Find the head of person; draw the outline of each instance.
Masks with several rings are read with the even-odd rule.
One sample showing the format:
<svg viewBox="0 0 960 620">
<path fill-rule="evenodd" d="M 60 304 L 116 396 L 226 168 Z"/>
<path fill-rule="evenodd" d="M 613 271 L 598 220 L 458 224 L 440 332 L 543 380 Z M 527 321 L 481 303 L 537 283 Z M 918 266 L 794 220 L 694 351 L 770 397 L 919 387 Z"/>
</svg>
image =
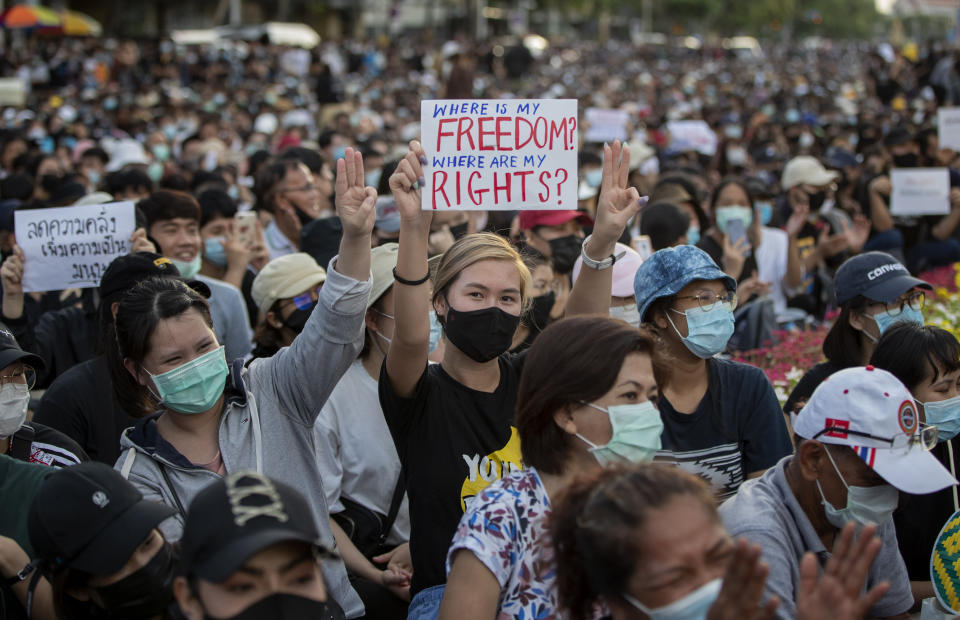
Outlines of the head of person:
<svg viewBox="0 0 960 620">
<path fill-rule="evenodd" d="M 375 208 L 376 210 L 376 217 L 373 235 L 375 241 L 378 245 L 383 244 L 397 242 L 399 238 L 399 232 L 401 224 L 400 214 L 393 197 L 389 195 L 380 195 L 377 200 Z"/>
<path fill-rule="evenodd" d="M 895 376 L 904 384 L 921 406 L 926 424 L 939 427 L 938 440 L 943 441 L 951 439 L 960 433 L 960 343 L 953 334 L 939 327 L 908 322 L 902 322 L 893 326 L 882 335 L 870 360 L 871 365 L 888 371 Z"/>
<path fill-rule="evenodd" d="M 29 508 L 28 532 L 40 570 L 51 581 L 57 617 L 66 620 L 78 620 L 94 617 L 139 618 L 162 618 L 172 599 L 172 586 L 177 567 L 175 553 L 157 527 L 176 512 L 166 505 L 144 500 L 142 494 L 116 470 L 100 462 L 87 462 L 58 470 L 45 480 Z"/>
<path fill-rule="evenodd" d="M 672 204 L 684 211 L 688 215 L 690 224 L 687 233 L 687 243 L 694 245 L 698 242 L 701 235 L 706 234 L 710 223 L 701 203 L 700 190 L 691 176 L 684 173 L 674 172 L 660 178 L 650 198 L 649 204 L 664 202 Z"/>
<path fill-rule="evenodd" d="M 910 275 L 906 268 L 893 257 L 881 252 L 868 252 L 850 258 L 839 267 L 835 279 L 835 291 L 840 313 L 824 339 L 823 352 L 827 359 L 845 366 L 861 365 L 868 359 L 881 335 L 894 324 L 903 321 L 923 324 L 922 309 L 925 303 L 924 291 L 932 288 L 929 284 Z"/>
<path fill-rule="evenodd" d="M 849 522 L 884 524 L 898 505 L 898 490 L 914 494 L 928 494 L 953 485 L 957 482 L 928 450 L 936 443 L 936 428 L 921 424 L 920 410 L 907 388 L 889 372 L 870 366 L 844 369 L 832 375 L 819 386 L 795 418 L 796 452 L 787 467 L 788 480 L 813 524 L 826 522 L 839 529 Z"/>
<path fill-rule="evenodd" d="M 145 216 L 147 233 L 158 244 L 158 251 L 172 261 L 182 276 L 192 278 L 198 273 L 202 264 L 202 241 L 200 233 L 201 209 L 196 199 L 187 193 L 170 190 L 160 190 L 137 202 L 137 206 Z"/>
<path fill-rule="evenodd" d="M 137 168 L 129 168 L 108 173 L 104 178 L 105 191 L 110 194 L 118 201 L 129 200 L 140 200 L 148 197 L 153 191 L 154 183 L 144 170 Z"/>
<path fill-rule="evenodd" d="M 117 346 L 108 348 L 108 361 L 116 395 L 124 410 L 135 416 L 147 415 L 161 409 L 175 414 L 192 415 L 208 412 L 221 402 L 228 372 L 224 351 L 214 332 L 208 302 L 202 295 L 181 280 L 167 277 L 152 277 L 138 282 L 120 298 L 114 321 Z"/>
<path fill-rule="evenodd" d="M 475 233 L 459 239 L 440 258 L 434 278 L 433 307 L 443 328 L 445 339 L 453 346 L 445 348 L 445 355 L 449 355 L 453 348 L 478 363 L 490 362 L 509 349 L 520 320 L 520 316 L 530 302 L 531 290 L 531 275 L 519 253 L 502 237 L 489 233 Z"/>
<path fill-rule="evenodd" d="M 734 221 L 739 220 L 744 230 L 758 229 L 761 225 L 761 218 L 755 211 L 755 206 L 753 198 L 745 181 L 739 178 L 725 178 L 715 188 L 711 197 L 712 213 L 714 226 L 724 235 L 728 235 Z"/>
<path fill-rule="evenodd" d="M 734 323 L 733 312 L 737 302 L 735 281 L 720 270 L 707 253 L 693 245 L 682 245 L 657 251 L 637 268 L 634 280 L 634 291 L 640 319 L 659 335 L 670 350 L 676 355 L 692 356 L 706 359 L 722 351 L 733 333 Z"/>
<path fill-rule="evenodd" d="M 281 210 L 291 209 L 301 223 L 305 224 L 323 215 L 321 192 L 314 175 L 306 165 L 295 159 L 281 159 L 263 165 L 258 174 L 256 188 L 258 208 L 262 208 L 276 215 Z"/>
<path fill-rule="evenodd" d="M 842 190 L 852 185 L 855 187 L 862 173 L 861 162 L 853 152 L 838 146 L 829 148 L 826 154 L 826 163 L 829 168 L 838 172 L 839 176 L 837 183 L 838 189 Z"/>
<path fill-rule="evenodd" d="M 819 160 L 809 155 L 801 155 L 791 160 L 786 164 L 781 179 L 781 186 L 783 191 L 790 194 L 796 194 L 798 198 L 806 198 L 811 213 L 816 213 L 826 201 L 832 191 L 839 176 L 837 172 L 827 170 Z"/>
<path fill-rule="evenodd" d="M 236 202 L 227 192 L 221 189 L 209 189 L 200 193 L 197 198 L 201 211 L 199 232 L 204 244 L 202 254 L 204 260 L 218 267 L 227 267 L 227 257 L 223 244 L 227 236 L 233 235 L 233 219 L 237 212 Z"/>
<path fill-rule="evenodd" d="M 240 471 L 217 480 L 200 491 L 189 507 L 181 541 L 181 575 L 176 578 L 174 588 L 177 603 L 188 620 L 216 618 L 252 619 L 273 618 L 277 620 L 336 617 L 335 612 L 342 613 L 333 601 L 329 602 L 320 560 L 331 555 L 319 543 L 320 538 L 310 506 L 300 492 L 289 486 L 252 471 Z"/>
<path fill-rule="evenodd" d="M 557 585 L 560 606 L 571 620 L 590 620 L 598 604 L 606 604 L 615 620 L 654 617 L 687 618 L 703 617 L 718 595 L 727 563 L 734 549 L 734 543 L 720 521 L 713 495 L 703 480 L 674 466 L 651 463 L 597 469 L 574 480 L 556 501 L 549 521 L 550 533 L 556 549 Z"/>
<path fill-rule="evenodd" d="M 640 221 L 640 234 L 649 237 L 654 251 L 688 243 L 691 226 L 690 214 L 670 202 L 658 202 L 644 208 Z M 700 228 L 695 227 L 698 236 Z"/>
<path fill-rule="evenodd" d="M 39 356 L 22 350 L 11 332 L 0 328 L 0 442 L 14 435 L 26 420 L 30 398 L 30 391 L 34 386 L 37 370 L 43 370 L 45 364 Z"/>
<path fill-rule="evenodd" d="M 85 150 L 81 153 L 78 165 L 78 170 L 87 180 L 92 188 L 97 188 L 103 179 L 104 174 L 109 158 L 108 154 L 100 147 L 92 147 Z"/>
<path fill-rule="evenodd" d="M 557 475 L 597 465 L 649 461 L 660 447 L 660 437 L 663 427 L 657 408 L 657 380 L 665 371 L 656 352 L 655 338 L 649 331 L 632 327 L 619 320 L 596 317 L 572 317 L 552 324 L 538 337 L 529 351 L 519 387 L 515 418 L 525 463 L 544 473 Z"/>
<path fill-rule="evenodd" d="M 556 293 L 554 283 L 555 274 L 550 259 L 532 247 L 526 246 L 520 251 L 531 275 L 531 301 L 529 305 L 529 309 L 524 318 L 528 327 L 539 332 L 543 330 L 550 323 L 550 316 L 556 301 Z"/>
<path fill-rule="evenodd" d="M 920 148 L 913 135 L 908 129 L 902 127 L 891 130 L 883 139 L 883 143 L 889 157 L 891 163 L 894 168 L 905 168 L 916 167 L 920 165 Z"/>
<path fill-rule="evenodd" d="M 611 295 L 609 312 L 611 317 L 620 319 L 635 327 L 639 327 L 640 319 L 634 295 L 633 286 L 635 275 L 642 262 L 640 255 L 633 248 L 617 242 L 614 252 L 617 259 L 613 266 L 612 271 Z M 583 263 L 582 257 L 578 257 L 573 271 L 572 278 L 575 284 L 582 269 Z"/>
<path fill-rule="evenodd" d="M 393 270 L 396 266 L 399 246 L 395 243 L 386 243 L 371 250 L 371 264 L 372 284 L 365 317 L 365 343 L 360 356 L 365 359 L 376 350 L 385 356 L 394 335 L 395 323 L 393 288 L 394 283 Z M 431 351 L 436 347 L 431 329 Z"/>
<path fill-rule="evenodd" d="M 551 259 L 554 271 L 559 274 L 570 274 L 580 253 L 584 237 L 582 225 L 591 225 L 592 221 L 588 215 L 583 212 L 575 210 L 558 211 L 533 210 L 520 212 L 519 226 L 524 235 L 525 243 Z"/>
<path fill-rule="evenodd" d="M 290 345 L 303 330 L 318 300 L 319 290 L 326 278 L 326 272 L 309 254 L 295 253 L 271 260 L 257 275 L 251 289 L 251 294 L 260 311 L 261 319 L 255 331 L 254 340 L 260 347 L 271 350 Z"/>
</svg>

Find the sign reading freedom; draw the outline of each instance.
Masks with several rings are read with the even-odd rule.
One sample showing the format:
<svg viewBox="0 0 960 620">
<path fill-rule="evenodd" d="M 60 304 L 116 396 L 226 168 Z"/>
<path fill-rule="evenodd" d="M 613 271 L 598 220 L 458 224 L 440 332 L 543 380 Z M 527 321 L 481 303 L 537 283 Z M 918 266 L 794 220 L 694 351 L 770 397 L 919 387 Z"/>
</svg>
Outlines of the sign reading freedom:
<svg viewBox="0 0 960 620">
<path fill-rule="evenodd" d="M 422 144 L 427 158 L 422 193 L 422 209 L 427 210 L 530 210 L 575 209 L 577 205 L 578 170 L 577 100 L 426 100 L 421 103 Z"/>
</svg>

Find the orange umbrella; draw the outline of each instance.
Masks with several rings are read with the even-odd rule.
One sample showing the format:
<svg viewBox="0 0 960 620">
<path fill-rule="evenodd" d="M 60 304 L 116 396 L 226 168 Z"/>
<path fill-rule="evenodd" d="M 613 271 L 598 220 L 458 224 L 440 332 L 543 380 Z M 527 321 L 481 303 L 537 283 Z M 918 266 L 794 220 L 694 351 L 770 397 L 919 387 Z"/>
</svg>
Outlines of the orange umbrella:
<svg viewBox="0 0 960 620">
<path fill-rule="evenodd" d="M 16 5 L 0 14 L 0 27 L 8 29 L 32 29 L 55 28 L 61 27 L 62 23 L 60 15 L 48 8 L 38 6 Z"/>
</svg>

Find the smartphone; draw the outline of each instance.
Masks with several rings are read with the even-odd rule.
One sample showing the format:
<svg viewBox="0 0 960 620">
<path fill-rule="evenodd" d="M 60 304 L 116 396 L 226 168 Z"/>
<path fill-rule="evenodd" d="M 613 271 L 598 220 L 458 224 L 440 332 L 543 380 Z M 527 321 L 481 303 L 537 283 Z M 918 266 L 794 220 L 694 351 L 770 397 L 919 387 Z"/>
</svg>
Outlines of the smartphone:
<svg viewBox="0 0 960 620">
<path fill-rule="evenodd" d="M 249 248 L 254 244 L 256 233 L 257 215 L 255 211 L 236 212 L 234 219 L 235 233 L 239 241 Z"/>
<path fill-rule="evenodd" d="M 739 218 L 728 220 L 727 227 L 727 233 L 731 245 L 735 247 L 739 244 L 741 240 L 745 239 L 747 235 L 743 220 Z"/>
<path fill-rule="evenodd" d="M 643 235 L 633 238 L 632 242 L 633 248 L 640 256 L 642 260 L 646 260 L 653 254 L 651 238 L 647 235 Z"/>
</svg>

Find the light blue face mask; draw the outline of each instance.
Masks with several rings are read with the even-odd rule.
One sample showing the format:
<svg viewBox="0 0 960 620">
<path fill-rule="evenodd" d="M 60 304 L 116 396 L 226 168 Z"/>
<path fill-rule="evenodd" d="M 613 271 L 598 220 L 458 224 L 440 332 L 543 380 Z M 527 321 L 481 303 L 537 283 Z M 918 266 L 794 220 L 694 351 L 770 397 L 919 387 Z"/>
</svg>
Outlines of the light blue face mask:
<svg viewBox="0 0 960 620">
<path fill-rule="evenodd" d="M 227 258 L 223 244 L 224 239 L 223 236 L 205 239 L 203 256 L 206 260 L 215 265 L 221 267 L 227 266 Z"/>
<path fill-rule="evenodd" d="M 164 171 L 164 165 L 160 162 L 155 161 L 149 164 L 147 168 L 146 173 L 153 183 L 158 183 L 162 179 Z"/>
<path fill-rule="evenodd" d="M 159 143 L 152 146 L 152 151 L 157 160 L 161 162 L 165 162 L 169 160 L 170 156 L 170 148 L 167 144 Z"/>
<path fill-rule="evenodd" d="M 840 473 L 828 448 L 823 446 L 835 471 L 847 490 L 847 505 L 842 509 L 837 509 L 827 501 L 818 480 L 817 486 L 821 496 L 826 518 L 830 524 L 839 529 L 843 528 L 847 522 L 852 521 L 862 525 L 873 524 L 881 525 L 891 517 L 898 504 L 899 493 L 896 488 L 888 484 L 866 487 L 848 485 Z"/>
<path fill-rule="evenodd" d="M 960 395 L 943 401 L 929 402 L 923 404 L 926 417 L 926 423 L 938 427 L 938 439 L 941 441 L 946 441 L 960 434 Z"/>
<path fill-rule="evenodd" d="M 588 185 L 592 188 L 599 188 L 601 184 L 602 180 L 602 169 L 595 169 L 589 171 L 585 173 L 585 180 Z"/>
<path fill-rule="evenodd" d="M 334 160 L 344 159 L 346 155 L 346 146 L 337 146 L 333 151 Z"/>
<path fill-rule="evenodd" d="M 611 438 L 606 444 L 598 446 L 578 433 L 576 436 L 590 446 L 589 450 L 602 467 L 619 463 L 638 463 L 650 461 L 661 447 L 661 436 L 663 429 L 663 424 L 658 411 L 650 400 L 636 404 L 612 406 L 606 409 L 587 402 L 582 404 L 607 414 L 612 428 Z"/>
<path fill-rule="evenodd" d="M 771 202 L 767 201 L 758 201 L 756 204 L 757 208 L 760 212 L 761 222 L 764 226 L 768 225 L 772 221 L 773 213 L 773 207 Z"/>
<path fill-rule="evenodd" d="M 745 228 L 749 228 L 753 221 L 753 213 L 749 206 L 724 206 L 716 209 L 716 216 L 717 226 L 722 233 L 727 234 L 729 222 L 735 219 L 741 220 Z"/>
<path fill-rule="evenodd" d="M 225 348 L 221 346 L 165 373 L 154 375 L 145 370 L 150 375 L 157 390 L 156 396 L 164 407 L 178 413 L 193 414 L 205 412 L 212 408 L 223 393 L 228 373 L 228 369 L 225 359 Z"/>
<path fill-rule="evenodd" d="M 370 171 L 365 174 L 365 185 L 372 187 L 377 188 L 381 178 L 382 174 L 382 169 L 378 168 Z"/>
<path fill-rule="evenodd" d="M 905 306 L 900 314 L 892 316 L 886 311 L 871 316 L 877 324 L 881 335 L 888 329 L 895 324 L 902 321 L 915 323 L 919 325 L 924 325 L 924 318 L 921 310 L 915 310 L 909 306 Z"/>
<path fill-rule="evenodd" d="M 722 584 L 722 579 L 715 579 L 670 604 L 656 608 L 648 608 L 629 594 L 623 594 L 623 598 L 633 606 L 644 613 L 652 620 L 705 620 L 710 608 L 718 597 Z"/>
<path fill-rule="evenodd" d="M 199 252 L 195 257 L 195 258 L 188 262 L 181 261 L 171 258 L 170 261 L 176 267 L 183 278 L 189 279 L 195 277 L 202 265 L 202 257 Z"/>
<path fill-rule="evenodd" d="M 700 232 L 699 228 L 695 227 L 689 227 L 687 233 L 687 243 L 690 245 L 696 245 L 700 238 Z"/>
<path fill-rule="evenodd" d="M 692 308 L 682 312 L 672 309 L 670 311 L 687 316 L 688 336 L 683 337 L 667 313 L 668 320 L 686 347 L 695 355 L 704 359 L 710 358 L 722 351 L 733 334 L 735 322 L 732 309 L 729 303 L 716 303 L 708 313 L 699 307 Z"/>
<path fill-rule="evenodd" d="M 429 344 L 429 353 L 433 353 L 439 345 L 440 339 L 442 335 L 442 327 L 440 324 L 436 314 L 434 311 L 430 311 L 429 314 L 430 327 Z"/>
<path fill-rule="evenodd" d="M 95 188 L 98 187 L 101 179 L 101 175 L 98 171 L 92 170 L 86 171 L 86 176 L 91 186 Z"/>
</svg>

